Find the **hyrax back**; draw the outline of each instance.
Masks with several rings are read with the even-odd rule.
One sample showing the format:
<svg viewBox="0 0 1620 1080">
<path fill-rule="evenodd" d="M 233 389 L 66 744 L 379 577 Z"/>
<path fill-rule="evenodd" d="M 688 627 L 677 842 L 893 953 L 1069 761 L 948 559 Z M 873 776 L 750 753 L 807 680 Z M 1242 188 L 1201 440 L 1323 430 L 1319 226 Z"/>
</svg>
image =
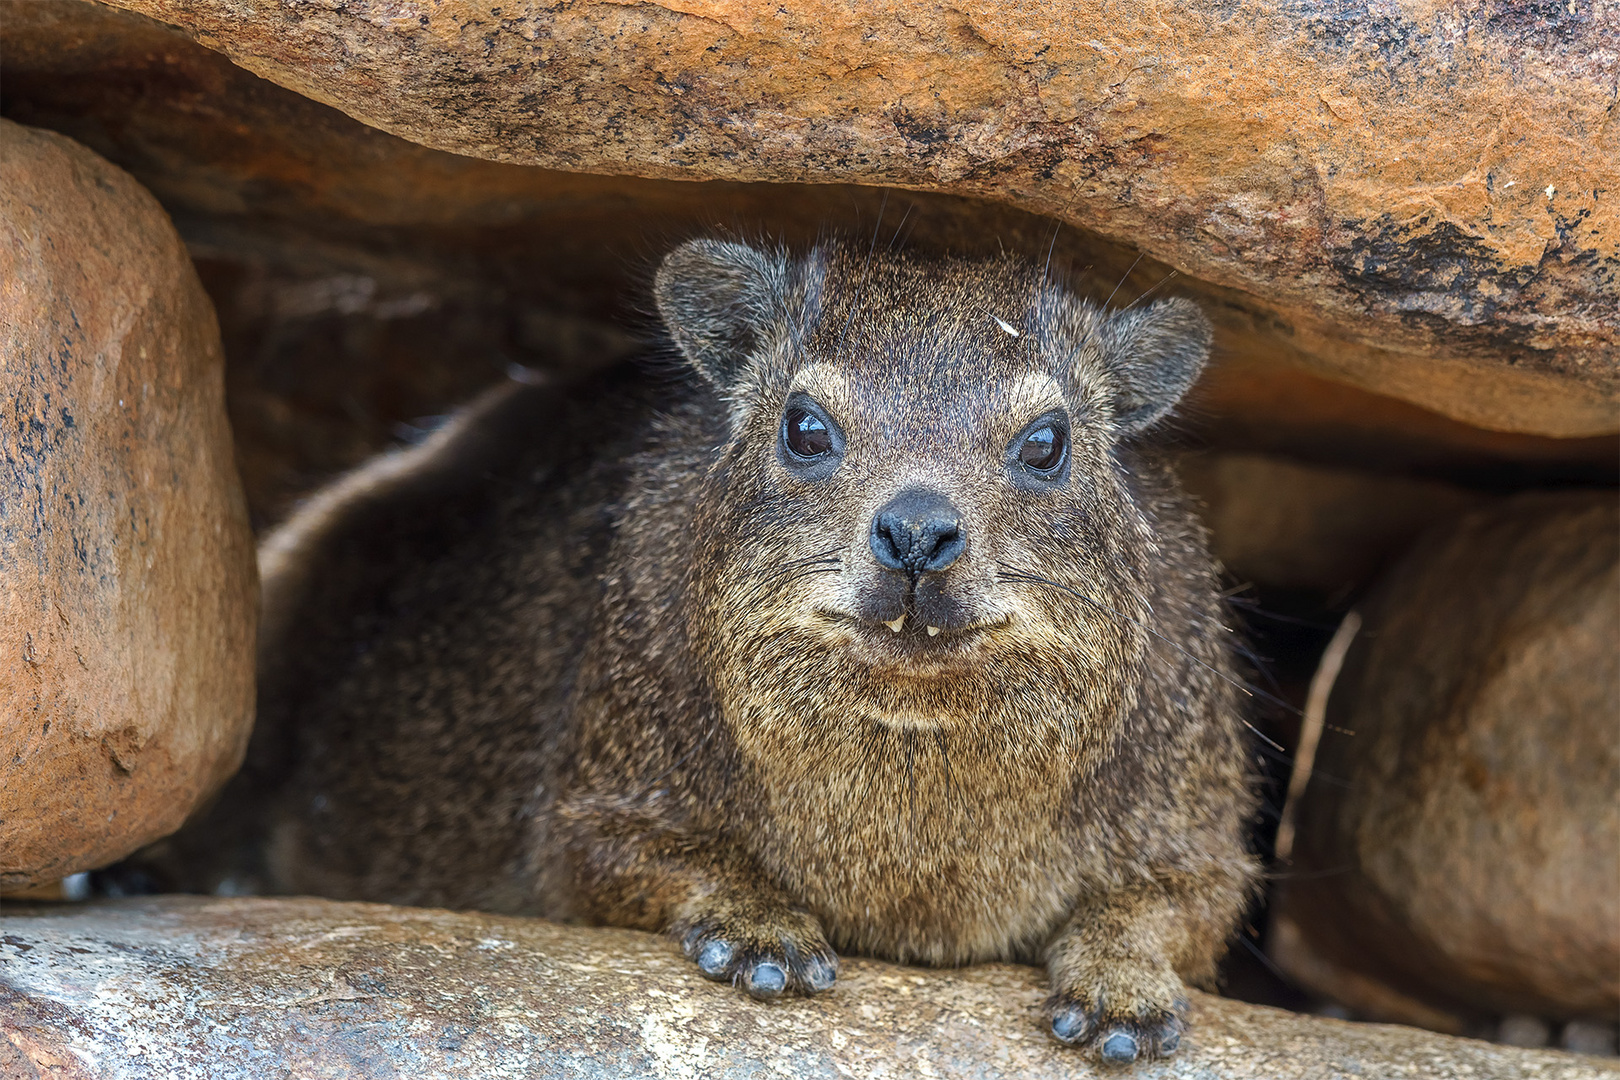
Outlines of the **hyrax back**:
<svg viewBox="0 0 1620 1080">
<path fill-rule="evenodd" d="M 673 932 L 704 973 L 762 996 L 824 990 L 836 977 L 835 949 L 938 965 L 1011 957 L 1048 965 L 1053 1035 L 1119 1060 L 1171 1052 L 1180 1036 L 1183 980 L 1206 981 L 1254 876 L 1242 838 L 1251 805 L 1219 603 L 1204 539 L 1147 434 L 1197 376 L 1208 350 L 1208 323 L 1183 300 L 1104 316 L 1017 259 L 975 263 L 819 248 L 802 257 L 703 240 L 672 252 L 657 277 L 658 310 L 697 376 L 677 385 L 623 375 L 580 386 L 512 388 L 481 404 L 426 446 L 377 463 L 324 495 L 268 543 L 260 739 L 234 799 L 270 810 L 248 833 L 257 871 L 274 890 L 544 914 Z"/>
</svg>

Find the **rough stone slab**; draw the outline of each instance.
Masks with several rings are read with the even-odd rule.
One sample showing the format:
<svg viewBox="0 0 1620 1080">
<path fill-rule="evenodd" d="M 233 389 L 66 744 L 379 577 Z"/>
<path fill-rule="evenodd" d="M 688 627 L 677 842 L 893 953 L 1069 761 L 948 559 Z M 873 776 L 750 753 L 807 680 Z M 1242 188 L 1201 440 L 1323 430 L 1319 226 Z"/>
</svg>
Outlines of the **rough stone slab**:
<svg viewBox="0 0 1620 1080">
<path fill-rule="evenodd" d="M 1139 247 L 1197 279 L 1238 291 L 1259 324 L 1278 323 L 1322 372 L 1488 428 L 1568 436 L 1616 430 L 1620 324 L 1620 164 L 1612 124 L 1620 7 L 1605 3 L 1384 4 L 1371 8 L 1324 0 L 931 4 L 813 0 L 788 6 L 728 0 L 628 4 L 615 0 L 450 0 L 421 6 L 374 0 L 329 4 L 235 0 L 114 0 L 182 28 L 251 71 L 392 133 L 445 151 L 548 168 L 678 179 L 861 183 L 980 196 L 1049 215 Z"/>
<path fill-rule="evenodd" d="M 0 1042 L 0 1072 L 19 1077 L 245 1080 L 276 1076 L 458 1078 L 536 1077 L 1001 1077 L 1368 1078 L 1592 1080 L 1620 1075 L 1605 1061 L 1551 1051 L 1520 1050 L 1407 1029 L 1306 1017 L 1204 995 L 1193 995 L 1192 1033 L 1172 1063 L 1108 1071 L 1048 1039 L 1038 1022 L 1043 989 L 1035 969 L 993 964 L 946 972 L 846 959 L 837 988 L 822 998 L 763 1005 L 699 977 L 668 940 L 627 930 L 571 928 L 535 920 L 305 899 L 163 898 L 11 910 L 0 921 Z"/>
<path fill-rule="evenodd" d="M 106 864 L 170 832 L 238 767 L 253 714 L 253 646 L 257 582 L 252 541 L 225 413 L 221 340 L 213 310 L 176 230 L 155 199 L 128 175 L 69 138 L 0 120 L 0 889 L 26 887 Z"/>
</svg>

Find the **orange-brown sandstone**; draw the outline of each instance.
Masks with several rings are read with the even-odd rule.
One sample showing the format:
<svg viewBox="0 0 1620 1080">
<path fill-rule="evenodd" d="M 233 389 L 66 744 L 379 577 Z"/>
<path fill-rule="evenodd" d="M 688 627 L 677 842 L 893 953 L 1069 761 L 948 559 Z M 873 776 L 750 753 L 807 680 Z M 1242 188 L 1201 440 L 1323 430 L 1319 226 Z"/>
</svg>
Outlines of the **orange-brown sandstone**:
<svg viewBox="0 0 1620 1080">
<path fill-rule="evenodd" d="M 252 649 L 256 583 L 251 540 L 224 412 L 221 346 L 213 312 L 174 228 L 151 195 L 118 169 L 62 136 L 0 120 L 0 888 L 22 888 L 105 864 L 170 831 L 239 763 L 252 715 Z"/>
<path fill-rule="evenodd" d="M 238 0 L 115 0 L 184 29 L 249 70 L 415 143 L 482 158 L 573 171 L 691 180 L 857 183 L 978 196 L 1054 217 L 1140 250 L 1225 294 L 1294 359 L 1314 370 L 1490 429 L 1567 436 L 1616 431 L 1620 324 L 1620 147 L 1612 117 L 1620 10 L 1609 4 L 1546 5 L 1507 0 L 1398 0 L 1365 8 L 1278 0 L 930 4 L 813 0 L 788 6 L 728 0 L 670 0 L 660 3 L 451 0 L 417 8 L 376 0 L 338 5 L 264 4 Z"/>
</svg>

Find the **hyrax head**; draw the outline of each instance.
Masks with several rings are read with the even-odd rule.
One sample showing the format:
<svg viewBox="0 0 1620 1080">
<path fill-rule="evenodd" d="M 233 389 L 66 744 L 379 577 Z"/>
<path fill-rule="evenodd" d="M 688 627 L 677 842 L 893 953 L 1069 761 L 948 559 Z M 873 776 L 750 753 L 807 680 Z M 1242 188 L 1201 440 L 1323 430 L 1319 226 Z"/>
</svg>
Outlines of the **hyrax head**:
<svg viewBox="0 0 1620 1080">
<path fill-rule="evenodd" d="M 889 726 L 947 727 L 995 722 L 1060 723 L 1117 707 L 1131 696 L 1142 654 L 1156 538 L 1119 451 L 1173 407 L 1203 367 L 1211 340 L 1208 323 L 1191 302 L 1173 299 L 1109 315 L 1085 303 L 1026 261 L 932 259 L 822 245 L 802 257 L 726 242 L 700 239 L 667 256 L 655 284 L 659 310 L 680 351 L 726 402 L 730 430 L 698 511 L 694 642 L 707 652 L 728 708 L 862 716 Z"/>
</svg>

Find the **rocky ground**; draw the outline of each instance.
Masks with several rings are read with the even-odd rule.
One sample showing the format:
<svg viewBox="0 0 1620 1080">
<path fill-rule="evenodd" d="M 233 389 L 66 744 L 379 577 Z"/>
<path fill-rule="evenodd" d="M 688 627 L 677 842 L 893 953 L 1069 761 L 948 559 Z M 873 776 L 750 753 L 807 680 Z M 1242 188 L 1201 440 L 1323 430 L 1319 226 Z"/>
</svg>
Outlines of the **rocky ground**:
<svg viewBox="0 0 1620 1080">
<path fill-rule="evenodd" d="M 258 1080 L 268 1076 L 490 1080 L 540 1076 L 598 1078 L 765 1077 L 1154 1077 L 1211 1080 L 1297 1080 L 1359 1077 L 1386 1080 L 1597 1080 L 1620 1075 L 1614 1063 L 1557 1052 L 1515 1049 L 1392 1026 L 1348 1023 L 1194 994 L 1190 1033 L 1173 1062 L 1109 1070 L 1050 1039 L 1041 1025 L 1042 982 L 1034 969 L 999 964 L 946 972 L 847 959 L 835 990 L 823 997 L 764 1005 L 700 977 L 670 941 L 626 930 L 569 928 L 534 920 L 313 900 L 159 899 L 9 910 L 4 920 L 0 998 L 0 1067 L 17 1080 Z"/>
</svg>

